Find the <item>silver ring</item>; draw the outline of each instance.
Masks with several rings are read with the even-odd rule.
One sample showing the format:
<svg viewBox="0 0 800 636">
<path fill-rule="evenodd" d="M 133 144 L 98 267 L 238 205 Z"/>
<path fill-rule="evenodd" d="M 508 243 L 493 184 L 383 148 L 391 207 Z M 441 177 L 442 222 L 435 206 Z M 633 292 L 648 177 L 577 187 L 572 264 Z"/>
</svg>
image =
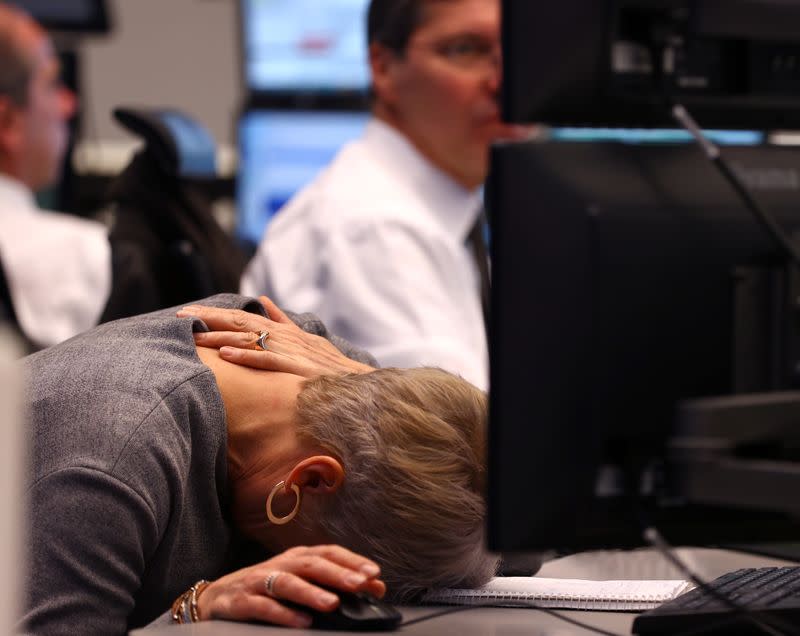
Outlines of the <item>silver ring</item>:
<svg viewBox="0 0 800 636">
<path fill-rule="evenodd" d="M 267 344 L 266 342 L 270 335 L 270 332 L 266 330 L 260 332 L 257 342 L 258 346 L 263 350 L 267 351 Z"/>
<path fill-rule="evenodd" d="M 280 576 L 283 572 L 281 571 L 274 571 L 266 577 L 264 582 L 265 586 L 265 590 L 266 596 L 273 598 L 278 598 L 274 590 L 276 581 Z"/>
</svg>

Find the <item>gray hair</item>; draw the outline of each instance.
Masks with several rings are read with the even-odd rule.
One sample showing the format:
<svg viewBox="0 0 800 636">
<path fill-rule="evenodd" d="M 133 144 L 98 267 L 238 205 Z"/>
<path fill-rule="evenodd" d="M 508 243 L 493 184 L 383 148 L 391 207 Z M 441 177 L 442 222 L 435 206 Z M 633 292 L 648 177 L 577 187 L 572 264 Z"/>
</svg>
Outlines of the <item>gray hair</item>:
<svg viewBox="0 0 800 636">
<path fill-rule="evenodd" d="M 485 550 L 485 445 L 487 412 L 486 395 L 465 381 L 439 369 L 421 368 L 417 369 L 384 369 L 361 375 L 316 378 L 307 382 L 298 396 L 299 433 L 335 453 L 345 466 L 345 481 L 336 494 L 311 513 L 335 541 L 378 562 L 392 598 L 404 601 L 418 596 L 430 587 L 475 587 L 486 583 L 496 572 L 499 559 Z"/>
</svg>

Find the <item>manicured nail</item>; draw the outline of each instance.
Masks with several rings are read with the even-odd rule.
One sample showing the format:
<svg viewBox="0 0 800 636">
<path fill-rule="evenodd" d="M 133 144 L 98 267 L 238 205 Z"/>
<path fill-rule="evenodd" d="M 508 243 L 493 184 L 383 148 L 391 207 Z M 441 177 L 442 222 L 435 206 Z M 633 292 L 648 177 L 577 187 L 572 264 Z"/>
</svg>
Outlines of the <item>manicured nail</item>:
<svg viewBox="0 0 800 636">
<path fill-rule="evenodd" d="M 361 566 L 360 570 L 368 577 L 373 578 L 380 574 L 380 569 L 377 565 L 373 564 L 366 564 Z"/>
<path fill-rule="evenodd" d="M 323 592 L 318 595 L 318 601 L 323 605 L 327 607 L 332 605 L 336 603 L 338 599 L 336 595 L 327 592 Z"/>
<path fill-rule="evenodd" d="M 362 584 L 366 581 L 366 577 L 364 575 L 355 573 L 351 573 L 347 575 L 346 574 L 345 579 L 346 583 L 353 586 L 357 586 Z"/>
</svg>

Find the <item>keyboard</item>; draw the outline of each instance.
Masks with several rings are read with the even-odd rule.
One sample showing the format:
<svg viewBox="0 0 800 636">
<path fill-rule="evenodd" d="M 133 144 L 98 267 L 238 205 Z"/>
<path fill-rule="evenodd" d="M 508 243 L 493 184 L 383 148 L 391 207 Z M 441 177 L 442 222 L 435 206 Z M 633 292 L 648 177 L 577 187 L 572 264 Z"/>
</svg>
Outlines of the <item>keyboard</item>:
<svg viewBox="0 0 800 636">
<path fill-rule="evenodd" d="M 800 634 L 800 566 L 787 567 L 747 568 L 728 573 L 710 582 L 708 586 L 741 607 L 747 608 L 749 614 L 765 622 L 779 634 Z M 633 633 L 643 635 L 679 634 L 683 633 L 704 634 L 767 634 L 741 613 L 737 611 L 700 588 L 695 588 L 673 600 L 638 616 L 633 623 Z"/>
</svg>

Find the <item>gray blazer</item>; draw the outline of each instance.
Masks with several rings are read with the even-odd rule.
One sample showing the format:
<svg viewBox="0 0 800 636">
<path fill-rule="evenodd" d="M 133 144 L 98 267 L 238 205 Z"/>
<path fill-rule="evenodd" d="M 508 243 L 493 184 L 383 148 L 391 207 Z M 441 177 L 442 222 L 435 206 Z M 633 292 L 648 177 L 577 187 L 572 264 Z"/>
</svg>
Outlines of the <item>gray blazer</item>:
<svg viewBox="0 0 800 636">
<path fill-rule="evenodd" d="M 33 441 L 27 488 L 29 504 L 29 585 L 25 613 L 19 628 L 37 634 L 121 634 L 154 621 L 166 622 L 171 601 L 200 578 L 213 579 L 240 566 L 236 552 L 241 545 L 230 519 L 226 459 L 226 425 L 223 404 L 213 373 L 198 359 L 191 332 L 207 328 L 199 319 L 175 318 L 176 308 L 108 323 L 24 359 L 21 363 L 28 380 L 27 399 Z M 331 336 L 313 315 L 292 316 L 306 330 L 329 338 L 347 354 L 361 362 L 374 363 L 370 356 Z M 205 304 L 240 308 L 264 314 L 258 301 L 228 293 L 200 301 Z"/>
</svg>

